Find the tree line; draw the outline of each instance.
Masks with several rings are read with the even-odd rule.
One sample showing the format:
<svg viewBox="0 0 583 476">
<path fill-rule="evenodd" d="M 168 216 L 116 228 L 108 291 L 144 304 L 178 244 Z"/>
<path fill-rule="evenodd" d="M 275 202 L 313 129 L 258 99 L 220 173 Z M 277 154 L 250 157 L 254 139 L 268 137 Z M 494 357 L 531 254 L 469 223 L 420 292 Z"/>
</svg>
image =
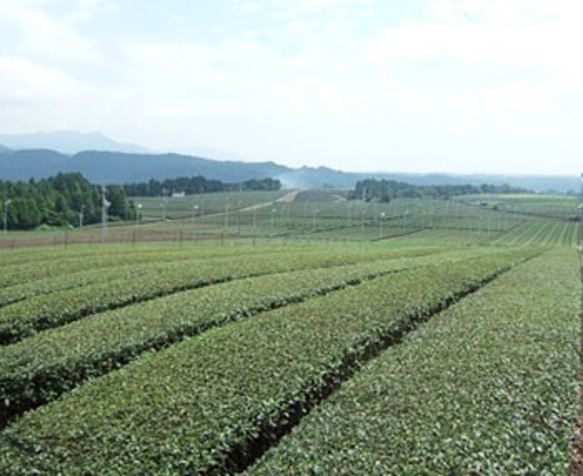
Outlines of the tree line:
<svg viewBox="0 0 583 476">
<path fill-rule="evenodd" d="M 2 215 L 6 212 L 6 225 L 11 230 L 29 230 L 41 226 L 58 227 L 69 226 L 74 227 L 101 222 L 104 197 L 102 187 L 90 183 L 81 173 L 61 173 L 56 176 L 44 179 L 12 182 L 0 180 L 0 203 Z M 228 184 L 215 180 L 209 180 L 202 177 L 182 178 L 161 181 L 153 180 L 147 182 L 122 185 L 108 185 L 105 189 L 105 200 L 108 220 L 134 219 L 136 215 L 135 203 L 127 197 L 142 196 L 157 196 L 170 195 L 174 192 L 183 192 L 187 194 L 207 193 L 230 190 L 280 190 L 281 182 L 273 179 L 249 180 L 236 184 Z"/>
<path fill-rule="evenodd" d="M 184 193 L 187 195 L 229 191 L 277 191 L 281 189 L 281 181 L 271 178 L 247 180 L 239 183 L 227 183 L 217 180 L 208 179 L 201 176 L 196 176 L 192 177 L 182 177 L 171 179 L 166 179 L 161 181 L 153 179 L 146 182 L 141 182 L 122 185 L 127 196 L 132 197 L 138 197 L 169 196 L 175 193 Z"/>
<path fill-rule="evenodd" d="M 11 229 L 28 230 L 44 225 L 51 226 L 78 226 L 82 224 L 92 224 L 100 221 L 103 200 L 101 187 L 93 185 L 79 173 L 62 173 L 46 179 L 13 182 L 0 180 L 0 199 L 4 208 L 2 213 L 7 212 L 7 226 Z M 122 186 L 107 186 L 106 200 L 108 204 L 108 215 L 110 219 L 124 219 L 133 212 Z"/>
<path fill-rule="evenodd" d="M 474 194 L 510 194 L 533 193 L 533 192 L 523 188 L 506 185 L 500 185 L 484 184 L 477 186 L 467 184 L 461 185 L 432 185 L 420 186 L 398 181 L 390 180 L 365 179 L 356 183 L 354 190 L 349 192 L 348 199 L 357 200 L 382 202 L 386 203 L 395 198 L 423 198 L 446 199 L 456 196 Z"/>
</svg>

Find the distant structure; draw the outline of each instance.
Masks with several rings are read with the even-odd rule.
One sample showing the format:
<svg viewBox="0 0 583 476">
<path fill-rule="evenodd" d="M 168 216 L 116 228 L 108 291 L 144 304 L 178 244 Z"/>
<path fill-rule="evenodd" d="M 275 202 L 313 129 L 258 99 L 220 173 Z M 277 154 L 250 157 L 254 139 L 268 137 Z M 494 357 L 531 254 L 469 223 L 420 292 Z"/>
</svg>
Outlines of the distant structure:
<svg viewBox="0 0 583 476">
<path fill-rule="evenodd" d="M 184 191 L 180 192 L 173 192 L 172 194 L 172 198 L 184 198 L 186 195 Z"/>
</svg>

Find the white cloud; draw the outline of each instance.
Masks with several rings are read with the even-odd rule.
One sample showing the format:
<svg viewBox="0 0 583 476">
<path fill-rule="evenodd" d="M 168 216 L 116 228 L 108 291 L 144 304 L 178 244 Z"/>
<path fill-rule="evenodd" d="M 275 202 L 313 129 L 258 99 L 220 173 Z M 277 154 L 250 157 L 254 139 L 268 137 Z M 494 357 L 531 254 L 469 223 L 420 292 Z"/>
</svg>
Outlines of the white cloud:
<svg viewBox="0 0 583 476">
<path fill-rule="evenodd" d="M 0 94 L 7 98 L 21 99 L 27 101 L 32 99 L 36 101 L 42 98 L 51 101 L 61 101 L 66 98 L 76 99 L 78 93 L 78 83 L 72 78 L 57 70 L 40 66 L 23 59 L 14 57 L 0 57 Z"/>
<path fill-rule="evenodd" d="M 77 0 L 77 3 L 72 11 L 67 16 L 67 21 L 74 23 L 87 23 L 93 20 L 100 12 L 114 12 L 119 9 L 119 5 L 117 1 L 107 0 Z"/>
<path fill-rule="evenodd" d="M 255 14 L 264 10 L 264 4 L 261 2 L 253 0 L 235 0 L 231 2 L 232 7 L 236 9 L 238 12 L 248 14 Z"/>
<path fill-rule="evenodd" d="M 4 21 L 16 27 L 20 31 L 22 46 L 31 53 L 47 55 L 51 57 L 63 59 L 73 59 L 85 61 L 97 54 L 94 42 L 84 36 L 64 21 L 56 20 L 46 13 L 44 7 L 46 2 L 29 0 L 21 3 L 11 2 L 0 2 L 0 22 Z"/>
<path fill-rule="evenodd" d="M 113 37 L 97 28 L 101 12 L 117 8 L 117 3 L 106 0 L 81 0 L 69 2 L 64 15 L 58 15 L 41 0 L 0 2 L 0 21 L 17 26 L 22 39 L 18 50 L 0 60 L 0 127 L 25 130 L 32 123 L 44 128 L 99 129 L 116 137 L 161 149 L 188 149 L 189 143 L 236 151 L 246 157 L 277 160 L 297 165 L 312 162 L 348 168 L 376 169 L 389 156 L 391 169 L 419 169 L 451 163 L 443 158 L 481 156 L 517 146 L 512 136 L 542 138 L 547 132 L 569 144 L 576 137 L 573 115 L 565 118 L 560 109 L 576 100 L 583 104 L 583 68 L 578 66 L 578 49 L 583 39 L 570 14 L 582 10 L 576 2 L 557 2 L 574 10 L 564 11 L 549 0 L 477 1 L 458 0 L 464 14 L 450 1 L 436 1 L 433 19 L 372 28 L 365 22 L 355 22 L 351 13 L 375 8 L 374 2 L 365 0 L 231 1 L 237 13 L 236 26 L 245 14 L 250 23 L 238 29 L 225 22 L 208 28 L 222 28 L 218 39 L 197 35 L 162 40 Z"/>
<path fill-rule="evenodd" d="M 3 131 L 8 132 L 9 128 L 15 132 L 29 128 L 36 130 L 40 128 L 54 128 L 56 123 L 64 126 L 64 122 L 72 126 L 78 118 L 77 112 L 80 101 L 80 89 L 78 83 L 72 78 L 56 70 L 40 66 L 20 58 L 8 57 L 0 57 L 0 105 L 0 123 Z"/>
<path fill-rule="evenodd" d="M 483 131 L 502 134 L 505 142 L 514 134 L 525 135 L 529 128 L 538 136 L 545 133 L 545 115 L 557 119 L 552 100 L 545 94 L 546 81 L 555 74 L 541 59 L 552 54 L 532 28 L 494 30 L 474 25 L 405 24 L 399 27 L 381 29 L 372 37 L 356 41 L 353 48 L 341 50 L 317 42 L 293 54 L 282 54 L 278 44 L 263 44 L 256 40 L 240 44 L 235 39 L 216 45 L 144 44 L 130 48 L 132 83 L 140 84 L 138 106 L 143 124 L 163 124 L 166 138 L 172 135 L 172 123 L 181 131 L 190 130 L 182 123 L 189 120 L 194 134 L 192 141 L 207 140 L 211 146 L 235 149 L 243 155 L 260 159 L 273 158 L 273 149 L 282 154 L 282 159 L 297 164 L 315 159 L 334 165 L 355 168 L 341 163 L 342 157 L 360 155 L 360 167 L 375 169 L 380 157 L 439 155 L 437 162 L 423 161 L 421 167 L 443 165 L 443 149 L 449 140 L 449 150 L 465 149 L 458 153 L 469 154 Z M 545 82 L 531 84 L 522 74 L 536 72 L 538 67 Z M 501 55 L 490 36 L 494 32 L 508 51 Z M 519 54 L 530 41 L 540 47 L 537 53 Z M 413 169 L 412 162 L 401 164 L 392 161 L 392 168 Z M 498 151 L 505 146 L 503 142 L 482 149 Z"/>
</svg>

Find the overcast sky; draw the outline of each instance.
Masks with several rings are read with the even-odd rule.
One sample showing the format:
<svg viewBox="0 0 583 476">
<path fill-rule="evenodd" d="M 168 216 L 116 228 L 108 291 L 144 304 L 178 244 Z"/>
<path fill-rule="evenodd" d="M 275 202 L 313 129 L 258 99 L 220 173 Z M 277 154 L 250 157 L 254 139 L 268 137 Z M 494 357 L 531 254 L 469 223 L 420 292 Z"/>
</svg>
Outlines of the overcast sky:
<svg viewBox="0 0 583 476">
<path fill-rule="evenodd" d="M 157 151 L 195 152 L 207 147 L 228 152 L 227 156 L 254 161 L 272 160 L 289 166 L 322 165 L 352 171 L 471 172 L 578 174 L 583 170 L 583 27 L 583 1 L 571 0 L 167 0 L 0 0 L 0 134 L 59 130 L 100 131 L 119 141 L 136 143 Z"/>
</svg>

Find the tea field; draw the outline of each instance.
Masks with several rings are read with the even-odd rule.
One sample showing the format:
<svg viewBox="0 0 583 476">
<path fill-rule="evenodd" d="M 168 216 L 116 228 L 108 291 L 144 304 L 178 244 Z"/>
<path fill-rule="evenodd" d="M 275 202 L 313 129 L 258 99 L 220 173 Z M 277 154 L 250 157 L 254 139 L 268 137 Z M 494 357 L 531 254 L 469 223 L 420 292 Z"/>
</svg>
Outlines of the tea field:
<svg viewBox="0 0 583 476">
<path fill-rule="evenodd" d="M 581 290 L 577 204 L 565 198 L 467 197 L 449 201 L 396 199 L 387 204 L 347 202 L 340 191 L 239 196 L 190 197 L 166 204 L 162 221 L 156 200 L 144 201 L 139 221 L 109 225 L 106 237 L 100 228 L 71 231 L 69 236 L 9 233 L 0 241 L 0 475 L 236 474 L 566 474 L 576 452 L 579 403 Z"/>
</svg>

